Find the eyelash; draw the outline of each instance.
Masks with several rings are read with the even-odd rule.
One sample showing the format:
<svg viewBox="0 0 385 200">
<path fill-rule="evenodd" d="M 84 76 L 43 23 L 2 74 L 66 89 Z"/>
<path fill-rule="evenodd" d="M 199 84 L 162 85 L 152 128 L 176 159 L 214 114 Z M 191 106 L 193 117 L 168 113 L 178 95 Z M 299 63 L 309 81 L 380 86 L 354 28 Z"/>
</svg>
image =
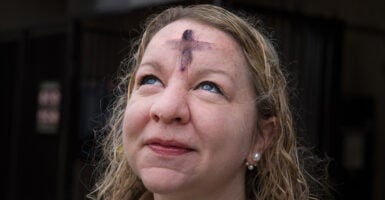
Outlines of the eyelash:
<svg viewBox="0 0 385 200">
<path fill-rule="evenodd" d="M 224 95 L 223 91 L 221 89 L 216 83 L 209 81 L 204 81 L 200 83 L 199 84 L 195 89 L 200 89 L 205 90 L 212 93 L 217 94 Z M 145 85 L 152 85 L 156 84 L 156 80 L 157 81 L 161 84 L 163 84 L 156 76 L 152 75 L 146 75 L 141 78 L 140 77 L 139 84 L 140 86 Z M 210 88 L 210 89 L 208 88 L 204 89 L 203 87 L 208 85 Z M 152 82 L 150 83 L 146 82 L 150 80 L 152 80 Z"/>
<path fill-rule="evenodd" d="M 223 95 L 223 93 L 219 86 L 213 82 L 209 81 L 204 81 L 200 83 L 197 88 L 201 88 L 201 89 L 209 91 L 209 92 Z M 216 91 L 207 90 L 209 89 L 205 89 L 202 87 L 206 85 L 209 85 L 211 88 L 215 90 Z"/>
<path fill-rule="evenodd" d="M 156 76 L 152 75 L 146 75 L 142 77 L 141 76 L 139 83 L 139 85 L 154 85 L 155 83 L 157 81 L 161 83 L 161 82 Z M 155 81 L 155 82 L 147 83 L 147 81 L 151 80 L 151 79 Z"/>
</svg>

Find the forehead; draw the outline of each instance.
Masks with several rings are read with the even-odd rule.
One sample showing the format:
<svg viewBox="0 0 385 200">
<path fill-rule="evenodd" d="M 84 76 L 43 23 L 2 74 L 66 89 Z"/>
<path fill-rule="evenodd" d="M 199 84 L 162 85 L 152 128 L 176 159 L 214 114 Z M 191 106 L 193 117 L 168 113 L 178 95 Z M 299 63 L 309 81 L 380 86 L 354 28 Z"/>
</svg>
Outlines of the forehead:
<svg viewBox="0 0 385 200">
<path fill-rule="evenodd" d="M 241 48 L 237 42 L 228 34 L 212 26 L 192 20 L 186 19 L 182 19 L 169 24 L 157 32 L 150 41 L 145 51 L 139 67 L 149 64 L 154 66 L 161 71 L 167 71 L 171 69 L 180 69 L 182 72 L 184 61 L 184 51 L 187 47 L 191 54 L 188 61 L 187 73 L 193 75 L 187 77 L 194 77 L 202 75 L 209 71 L 219 72 L 230 78 L 234 87 L 250 88 L 252 85 L 249 66 Z M 191 30 L 191 35 L 187 34 Z"/>
<path fill-rule="evenodd" d="M 182 19 L 171 23 L 159 30 L 154 36 L 151 40 L 149 45 L 164 45 L 164 42 L 167 41 L 181 39 L 186 30 L 192 30 L 192 38 L 197 41 L 204 42 L 212 44 L 213 48 L 228 51 L 236 51 L 241 52 L 238 44 L 231 36 L 224 32 L 216 28 L 194 20 L 188 19 Z"/>
<path fill-rule="evenodd" d="M 189 19 L 182 19 L 169 24 L 157 32 L 150 41 L 144 53 L 141 63 L 156 63 L 156 65 L 166 67 L 170 66 L 177 67 L 183 71 L 184 58 L 183 54 L 187 43 L 193 42 L 192 46 L 188 46 L 191 54 L 187 63 L 189 65 L 188 69 L 189 73 L 210 69 L 223 71 L 233 80 L 241 78 L 241 79 L 250 81 L 249 65 L 248 65 L 242 50 L 236 41 L 228 34 L 212 26 Z M 184 34 L 191 29 L 192 35 L 186 38 Z"/>
</svg>

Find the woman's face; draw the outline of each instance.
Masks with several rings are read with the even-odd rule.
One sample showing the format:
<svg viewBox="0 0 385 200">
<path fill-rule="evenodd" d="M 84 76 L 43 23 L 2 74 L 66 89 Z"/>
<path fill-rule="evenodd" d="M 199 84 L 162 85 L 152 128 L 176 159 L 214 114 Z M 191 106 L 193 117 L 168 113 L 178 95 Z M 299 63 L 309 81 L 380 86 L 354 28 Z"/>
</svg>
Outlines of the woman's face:
<svg viewBox="0 0 385 200">
<path fill-rule="evenodd" d="M 255 129 L 256 112 L 255 107 L 255 98 L 245 59 L 239 46 L 229 35 L 215 28 L 190 20 L 179 20 L 168 25 L 162 29 L 152 38 L 145 51 L 142 60 L 135 76 L 135 85 L 125 111 L 123 130 L 123 142 L 125 155 L 134 172 L 140 177 L 146 187 L 156 195 L 185 196 L 193 194 L 210 195 L 217 195 L 226 190 L 230 193 L 244 192 L 245 160 L 250 151 L 252 134 Z"/>
</svg>

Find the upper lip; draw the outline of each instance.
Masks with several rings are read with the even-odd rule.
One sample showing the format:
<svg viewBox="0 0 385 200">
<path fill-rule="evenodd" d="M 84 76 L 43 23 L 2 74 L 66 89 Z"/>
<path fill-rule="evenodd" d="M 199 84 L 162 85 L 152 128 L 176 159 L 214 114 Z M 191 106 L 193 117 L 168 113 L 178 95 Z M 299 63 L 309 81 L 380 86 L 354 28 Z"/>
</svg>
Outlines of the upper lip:
<svg viewBox="0 0 385 200">
<path fill-rule="evenodd" d="M 177 148 L 181 148 L 191 150 L 193 150 L 193 148 L 189 145 L 180 141 L 175 140 L 171 140 L 156 138 L 151 138 L 145 142 L 145 145 L 158 145 L 166 147 Z"/>
</svg>

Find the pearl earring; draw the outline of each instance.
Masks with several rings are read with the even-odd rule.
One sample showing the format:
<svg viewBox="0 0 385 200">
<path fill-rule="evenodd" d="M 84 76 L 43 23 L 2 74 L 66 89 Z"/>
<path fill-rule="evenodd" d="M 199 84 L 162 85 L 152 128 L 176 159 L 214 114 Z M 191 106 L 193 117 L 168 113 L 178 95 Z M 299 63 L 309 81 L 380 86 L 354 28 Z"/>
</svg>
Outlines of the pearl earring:
<svg viewBox="0 0 385 200">
<path fill-rule="evenodd" d="M 255 153 L 253 157 L 253 159 L 256 163 L 257 162 L 261 159 L 261 154 L 259 153 Z"/>
<path fill-rule="evenodd" d="M 247 162 L 246 161 L 246 165 L 249 171 L 250 169 L 250 171 L 254 170 L 254 165 Z"/>
<path fill-rule="evenodd" d="M 261 158 L 261 154 L 259 153 L 255 153 L 252 159 L 254 161 L 253 165 L 252 163 L 246 162 L 246 167 L 247 165 L 248 170 L 253 171 L 256 166 L 256 162 L 258 162 Z"/>
</svg>

